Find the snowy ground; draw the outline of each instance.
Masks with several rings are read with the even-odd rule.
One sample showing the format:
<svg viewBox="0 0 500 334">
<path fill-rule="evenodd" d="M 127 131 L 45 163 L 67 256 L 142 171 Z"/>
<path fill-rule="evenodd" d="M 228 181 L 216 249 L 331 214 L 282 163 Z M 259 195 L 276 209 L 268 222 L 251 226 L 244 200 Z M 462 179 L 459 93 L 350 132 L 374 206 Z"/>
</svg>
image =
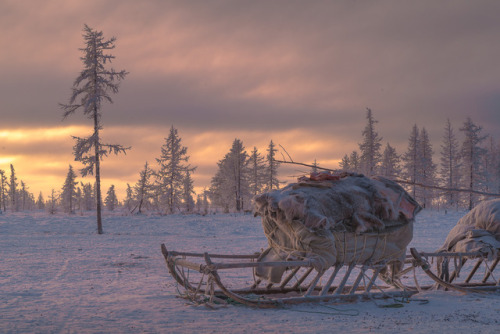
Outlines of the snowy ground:
<svg viewBox="0 0 500 334">
<path fill-rule="evenodd" d="M 222 253 L 251 253 L 266 247 L 266 242 L 259 219 L 248 215 L 176 216 L 109 216 L 104 219 L 104 235 L 95 235 L 95 217 L 82 217 L 50 216 L 44 213 L 0 214 L 0 333 L 177 333 L 181 332 L 212 333 L 226 332 L 237 333 L 255 333 L 288 332 L 303 333 L 364 332 L 395 333 L 406 331 L 420 333 L 496 333 L 500 327 L 500 295 L 464 295 L 452 292 L 436 291 L 418 295 L 414 299 L 427 299 L 427 305 L 414 300 L 400 308 L 380 308 L 380 304 L 392 302 L 365 302 L 343 305 L 302 305 L 285 309 L 263 310 L 239 306 L 231 306 L 218 310 L 210 310 L 205 307 L 188 306 L 184 300 L 177 298 L 176 284 L 168 274 L 159 246 L 164 242 L 170 250 L 208 251 Z M 421 250 L 432 251 L 442 244 L 448 232 L 463 213 L 424 212 L 418 215 L 412 245 Z"/>
</svg>

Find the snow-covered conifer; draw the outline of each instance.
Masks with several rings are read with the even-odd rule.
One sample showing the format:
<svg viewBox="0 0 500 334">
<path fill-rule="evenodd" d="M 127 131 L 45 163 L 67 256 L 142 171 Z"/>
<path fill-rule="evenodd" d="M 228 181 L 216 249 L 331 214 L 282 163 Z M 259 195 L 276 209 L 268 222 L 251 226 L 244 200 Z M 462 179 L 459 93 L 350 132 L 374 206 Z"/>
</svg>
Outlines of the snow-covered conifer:
<svg viewBox="0 0 500 334">
<path fill-rule="evenodd" d="M 316 173 L 318 172 L 318 168 L 317 168 L 318 166 L 317 161 L 315 158 L 311 168 L 311 173 Z"/>
<path fill-rule="evenodd" d="M 6 211 L 6 205 L 8 193 L 7 188 L 7 178 L 5 174 L 5 171 L 0 169 L 0 211 Z"/>
<path fill-rule="evenodd" d="M 134 204 L 133 195 L 133 190 L 129 183 L 127 183 L 126 193 L 126 197 L 124 203 L 125 208 L 130 212 L 133 208 L 133 202 Z"/>
<path fill-rule="evenodd" d="M 500 150 L 500 146 L 497 145 L 493 136 L 489 136 L 486 147 L 487 154 L 483 156 L 484 175 L 485 179 L 484 189 L 486 192 L 490 192 L 494 193 L 498 191 L 500 187 Z"/>
<path fill-rule="evenodd" d="M 36 203 L 37 209 L 42 210 L 45 208 L 45 200 L 44 200 L 42 192 L 40 190 L 40 192 L 37 199 Z"/>
<path fill-rule="evenodd" d="M 487 136 L 481 134 L 482 128 L 474 123 L 470 117 L 468 117 L 460 129 L 464 135 L 464 140 L 461 147 L 462 167 L 462 171 L 464 186 L 466 189 L 473 190 L 479 190 L 484 181 L 484 172 L 482 164 L 482 158 L 486 151 L 479 145 L 485 140 Z M 474 207 L 477 196 L 470 192 L 467 196 L 467 204 L 469 211 Z"/>
<path fill-rule="evenodd" d="M 71 165 L 69 165 L 68 172 L 64 184 L 62 188 L 61 197 L 61 202 L 64 213 L 73 214 L 75 213 L 75 207 L 77 203 L 76 196 L 77 194 L 76 187 L 78 183 L 76 180 L 76 175 Z"/>
<path fill-rule="evenodd" d="M 397 153 L 395 148 L 388 143 L 387 143 L 382 156 L 382 160 L 380 170 L 380 174 L 385 177 L 391 179 L 398 178 L 401 173 L 400 161 L 400 157 Z"/>
<path fill-rule="evenodd" d="M 361 171 L 361 160 L 359 155 L 357 151 L 353 151 L 350 155 L 349 157 L 350 165 L 350 170 L 351 172 L 360 173 Z"/>
<path fill-rule="evenodd" d="M 202 202 L 203 206 L 203 215 L 207 215 L 209 210 L 209 202 L 208 198 L 209 192 L 206 188 L 204 188 L 203 193 L 203 198 Z"/>
<path fill-rule="evenodd" d="M 55 214 L 57 210 L 57 202 L 59 197 L 57 193 L 56 193 L 54 189 L 51 190 L 51 195 L 48 197 L 47 210 L 50 214 Z"/>
<path fill-rule="evenodd" d="M 144 168 L 140 173 L 140 177 L 138 181 L 135 185 L 133 191 L 134 189 L 134 197 L 136 204 L 137 211 L 139 214 L 142 213 L 142 208 L 144 204 L 149 204 L 150 199 L 153 197 L 153 186 L 151 183 L 151 177 L 153 176 L 153 172 L 146 161 Z M 132 212 L 136 209 L 134 208 L 131 212 Z"/>
<path fill-rule="evenodd" d="M 460 157 L 459 144 L 454 132 L 453 128 L 449 119 L 447 119 L 442 140 L 440 156 L 440 176 L 442 184 L 448 189 L 458 188 L 460 180 Z M 444 195 L 448 206 L 454 206 L 458 204 L 458 193 L 451 191 L 445 191 Z"/>
<path fill-rule="evenodd" d="M 367 124 L 365 128 L 362 132 L 363 140 L 359 145 L 361 156 L 360 154 L 361 171 L 368 176 L 375 175 L 377 172 L 381 158 L 381 152 L 380 154 L 382 136 L 381 138 L 375 130 L 375 123 L 379 122 L 373 118 L 371 109 L 367 108 L 367 113 L 366 117 L 367 121 Z"/>
<path fill-rule="evenodd" d="M 264 158 L 258 151 L 255 146 L 251 153 L 249 166 L 251 171 L 250 174 L 250 190 L 253 197 L 263 191 L 266 184 L 266 179 L 267 181 L 266 175 L 267 169 Z"/>
<path fill-rule="evenodd" d="M 109 211 L 114 211 L 116 207 L 117 207 L 119 203 L 117 198 L 114 185 L 111 185 L 107 192 L 107 195 L 104 202 L 106 207 Z"/>
<path fill-rule="evenodd" d="M 9 195 L 11 206 L 11 210 L 16 212 L 19 211 L 18 195 L 17 186 L 18 186 L 16 174 L 15 175 L 15 170 L 12 164 L 10 164 L 11 173 L 10 177 L 9 188 Z"/>
<path fill-rule="evenodd" d="M 193 212 L 195 204 L 193 197 L 195 193 L 194 188 L 193 181 L 191 177 L 191 171 L 187 170 L 184 178 L 182 199 L 184 206 L 186 212 L 189 213 Z"/>
<path fill-rule="evenodd" d="M 216 174 L 212 179 L 210 191 L 210 195 L 213 203 L 222 207 L 226 213 L 231 209 L 235 209 L 239 213 L 249 201 L 250 197 L 250 188 L 249 181 L 250 177 L 249 158 L 242 143 L 239 139 L 235 139 L 230 150 L 223 159 L 218 162 L 218 169 Z"/>
<path fill-rule="evenodd" d="M 81 183 L 83 195 L 83 210 L 87 211 L 94 210 L 95 208 L 95 199 L 94 190 L 91 183 L 85 183 L 87 184 Z"/>
<path fill-rule="evenodd" d="M 179 209 L 182 198 L 182 191 L 185 174 L 188 171 L 193 172 L 196 168 L 188 164 L 189 157 L 187 154 L 187 147 L 182 146 L 178 131 L 172 126 L 163 146 L 161 148 L 161 156 L 156 159 L 159 165 L 159 169 L 156 174 L 157 178 L 157 188 L 160 192 L 161 202 L 165 207 L 166 211 L 171 214 Z"/>
<path fill-rule="evenodd" d="M 101 211 L 100 164 L 102 158 L 110 153 L 125 153 L 128 148 L 114 144 L 102 144 L 100 132 L 102 128 L 101 121 L 101 110 L 103 100 L 112 103 L 111 93 L 116 94 L 119 88 L 119 83 L 128 73 L 123 70 L 118 72 L 113 69 L 105 69 L 106 62 L 111 62 L 115 57 L 105 52 L 114 48 L 115 37 L 105 41 L 102 33 L 84 25 L 84 36 L 86 47 L 80 50 L 84 53 L 83 62 L 84 68 L 74 82 L 70 99 L 68 104 L 61 104 L 64 114 L 64 118 L 72 114 L 78 109 L 82 109 L 84 114 L 94 121 L 94 130 L 92 135 L 83 138 L 75 137 L 76 143 L 73 149 L 76 161 L 82 162 L 85 167 L 81 170 L 82 176 L 95 173 L 96 181 L 96 198 L 97 230 L 98 234 L 103 234 Z"/>
<path fill-rule="evenodd" d="M 279 189 L 280 182 L 278 179 L 278 168 L 280 164 L 276 160 L 276 152 L 278 152 L 272 140 L 271 140 L 267 149 L 267 153 L 266 157 L 267 163 L 267 175 L 266 190 L 269 191 L 276 189 Z"/>
<path fill-rule="evenodd" d="M 412 129 L 409 139 L 408 144 L 408 148 L 406 152 L 402 157 L 403 165 L 403 169 L 402 174 L 409 182 L 414 183 L 419 182 L 418 167 L 419 169 L 419 150 L 418 152 L 420 146 L 419 141 L 419 131 L 417 125 L 415 124 Z M 416 186 L 413 184 L 411 187 L 411 194 L 415 199 L 416 193 Z"/>
<path fill-rule="evenodd" d="M 20 183 L 21 183 L 21 187 L 19 191 L 19 197 L 18 195 L 20 202 L 20 206 L 23 211 L 29 209 L 30 203 L 30 194 L 28 191 L 29 188 L 23 180 L 21 180 Z"/>
<path fill-rule="evenodd" d="M 202 209 L 203 202 L 202 201 L 202 196 L 201 194 L 197 194 L 197 196 L 195 206 L 196 213 L 200 214 Z"/>
<path fill-rule="evenodd" d="M 419 154 L 418 172 L 419 176 L 419 182 L 427 186 L 435 186 L 437 183 L 437 177 L 436 173 L 437 167 L 433 160 L 433 151 L 427 131 L 425 127 L 421 129 L 419 143 L 420 146 L 418 150 Z M 433 190 L 429 188 L 423 187 L 419 187 L 418 192 L 417 199 L 421 205 L 425 208 L 429 205 L 433 197 Z"/>
<path fill-rule="evenodd" d="M 346 171 L 346 172 L 351 170 L 351 165 L 349 156 L 346 153 L 339 164 L 339 166 L 342 171 Z"/>
</svg>

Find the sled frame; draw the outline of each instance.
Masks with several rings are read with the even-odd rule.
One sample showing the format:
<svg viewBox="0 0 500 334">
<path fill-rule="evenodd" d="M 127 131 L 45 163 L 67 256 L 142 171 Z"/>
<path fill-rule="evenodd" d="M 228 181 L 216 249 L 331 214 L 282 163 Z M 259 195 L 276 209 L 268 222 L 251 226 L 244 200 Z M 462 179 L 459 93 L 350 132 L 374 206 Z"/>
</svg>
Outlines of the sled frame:
<svg viewBox="0 0 500 334">
<path fill-rule="evenodd" d="M 381 274 L 387 264 L 368 265 L 346 264 L 337 264 L 326 270 L 318 271 L 314 268 L 311 260 L 258 262 L 260 254 L 238 255 L 231 255 L 169 251 L 163 243 L 160 247 L 168 269 L 177 284 L 185 290 L 184 296 L 194 301 L 205 295 L 204 300 L 216 301 L 221 303 L 234 301 L 248 306 L 260 308 L 274 308 L 294 304 L 326 302 L 353 302 L 361 300 L 367 300 L 391 298 L 408 298 L 419 291 L 414 288 L 406 288 L 401 284 L 397 284 Z M 246 270 L 250 270 L 255 282 L 247 287 L 236 289 L 227 287 L 221 278 L 227 270 Z M 287 270 L 279 283 L 270 283 L 264 280 L 255 278 L 253 270 L 258 267 L 280 267 Z M 191 273 L 197 274 L 195 279 Z"/>
<path fill-rule="evenodd" d="M 495 269 L 499 268 L 500 254 L 494 259 L 488 260 L 485 254 L 478 252 L 472 252 L 468 253 L 462 252 L 418 252 L 415 248 L 411 248 L 410 253 L 413 259 L 414 266 L 419 267 L 435 282 L 435 288 L 439 288 L 447 290 L 453 290 L 463 292 L 477 292 L 500 291 L 500 269 L 495 274 Z M 472 262 L 476 262 L 466 268 L 464 265 L 468 262 Z M 436 263 L 435 270 L 433 270 L 431 263 Z M 450 273 L 449 267 L 453 265 L 454 270 Z"/>
</svg>

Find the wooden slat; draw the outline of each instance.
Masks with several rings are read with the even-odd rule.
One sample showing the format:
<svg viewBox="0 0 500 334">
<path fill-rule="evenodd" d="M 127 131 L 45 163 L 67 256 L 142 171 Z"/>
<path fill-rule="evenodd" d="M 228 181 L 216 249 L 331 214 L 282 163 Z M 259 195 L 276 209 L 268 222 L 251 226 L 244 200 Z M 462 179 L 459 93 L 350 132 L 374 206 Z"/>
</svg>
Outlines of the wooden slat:
<svg viewBox="0 0 500 334">
<path fill-rule="evenodd" d="M 314 290 L 319 280 L 324 273 L 324 271 L 320 271 L 322 272 L 318 272 L 314 279 L 311 282 L 304 296 L 310 296 L 311 294 Z"/>
<path fill-rule="evenodd" d="M 354 263 L 351 263 L 347 269 L 346 273 L 345 273 L 344 277 L 339 285 L 333 294 L 336 295 L 342 294 L 343 289 L 355 265 Z"/>
<path fill-rule="evenodd" d="M 338 264 L 336 266 L 335 264 L 334 270 L 330 276 L 328 280 L 321 290 L 320 295 L 326 295 L 330 288 L 336 276 L 340 269 L 341 269 L 342 265 Z"/>
</svg>

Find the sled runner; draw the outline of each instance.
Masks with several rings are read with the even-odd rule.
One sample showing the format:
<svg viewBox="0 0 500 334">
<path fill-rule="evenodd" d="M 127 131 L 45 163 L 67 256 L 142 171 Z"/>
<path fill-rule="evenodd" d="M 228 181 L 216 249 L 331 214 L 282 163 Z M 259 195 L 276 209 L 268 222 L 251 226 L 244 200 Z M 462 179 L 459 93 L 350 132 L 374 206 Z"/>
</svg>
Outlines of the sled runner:
<svg viewBox="0 0 500 334">
<path fill-rule="evenodd" d="M 422 269 L 432 281 L 436 283 L 435 287 L 464 292 L 500 291 L 500 270 L 495 271 L 500 260 L 500 254 L 495 258 L 488 258 L 487 254 L 480 252 L 449 252 L 419 253 L 414 247 L 409 250 L 414 260 L 414 264 Z M 432 269 L 432 263 L 435 263 L 435 270 Z"/>
</svg>

